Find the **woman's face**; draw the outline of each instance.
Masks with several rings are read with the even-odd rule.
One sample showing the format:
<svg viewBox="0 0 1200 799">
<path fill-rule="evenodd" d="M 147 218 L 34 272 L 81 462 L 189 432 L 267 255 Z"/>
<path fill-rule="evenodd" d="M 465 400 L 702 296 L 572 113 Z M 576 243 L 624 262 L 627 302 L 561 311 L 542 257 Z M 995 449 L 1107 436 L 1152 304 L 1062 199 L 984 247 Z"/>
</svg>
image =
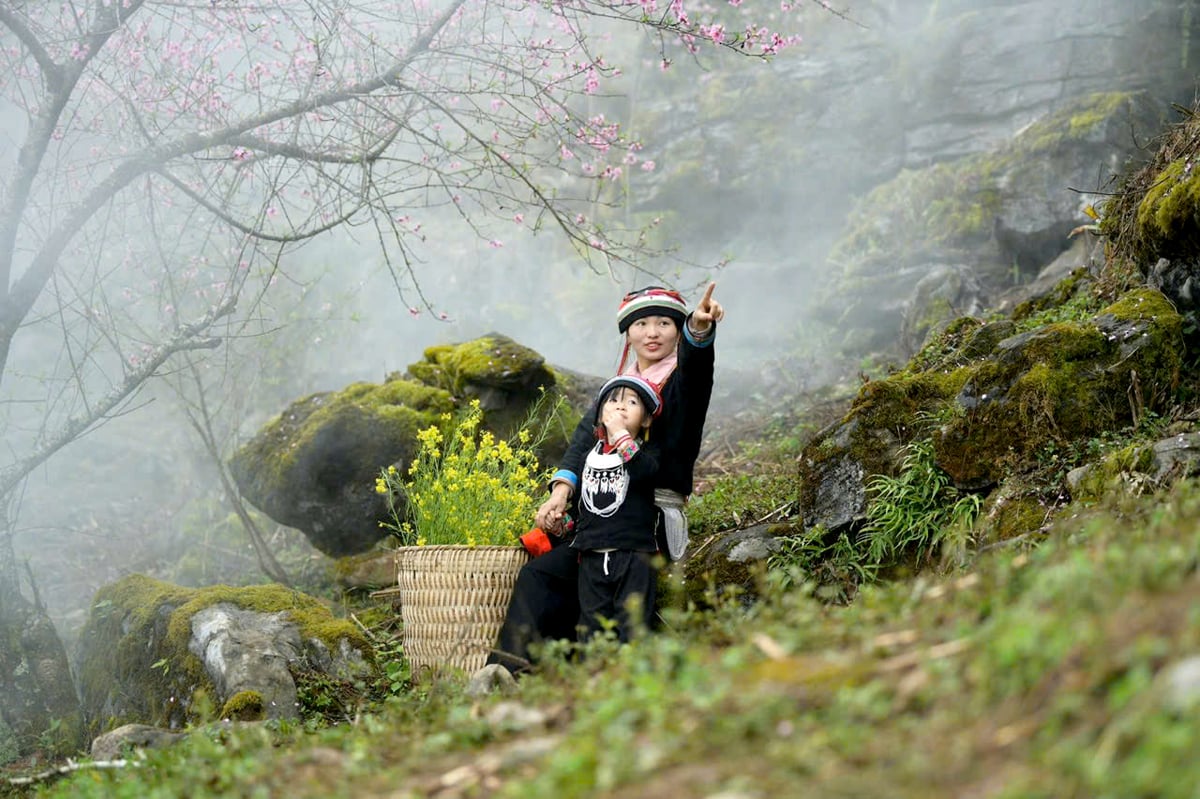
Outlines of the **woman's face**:
<svg viewBox="0 0 1200 799">
<path fill-rule="evenodd" d="M 669 316 L 647 316 L 634 321 L 627 330 L 627 339 L 638 360 L 640 365 L 658 362 L 675 351 L 680 330 Z"/>
</svg>

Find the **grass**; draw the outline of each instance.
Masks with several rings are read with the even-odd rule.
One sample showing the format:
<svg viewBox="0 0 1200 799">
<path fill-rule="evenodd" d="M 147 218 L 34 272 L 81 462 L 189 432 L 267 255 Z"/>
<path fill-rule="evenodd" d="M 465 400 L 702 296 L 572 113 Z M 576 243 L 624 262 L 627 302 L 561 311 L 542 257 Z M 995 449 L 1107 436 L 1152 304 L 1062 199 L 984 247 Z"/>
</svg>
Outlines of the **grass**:
<svg viewBox="0 0 1200 799">
<path fill-rule="evenodd" d="M 461 678 L 415 684 L 350 723 L 319 730 L 286 725 L 213 726 L 119 771 L 83 771 L 45 792 L 54 797 L 360 796 L 657 797 L 729 795 L 1085 797 L 1192 797 L 1200 779 L 1199 728 L 1200 686 L 1178 689 L 1170 677 L 1200 649 L 1200 485 L 1189 480 L 1158 496 L 1127 497 L 1118 505 L 1066 514 L 1037 549 L 994 551 L 946 577 L 864 585 L 851 605 L 832 605 L 813 595 L 815 586 L 764 573 L 758 602 L 731 601 L 706 611 L 675 611 L 668 620 L 672 634 L 652 634 L 625 649 L 600 640 L 581 659 L 553 658 L 539 674 L 522 680 L 514 697 L 467 698 Z"/>
<path fill-rule="evenodd" d="M 735 474 L 714 482 L 709 490 L 691 500 L 688 506 L 688 522 L 693 538 L 701 539 L 707 535 L 735 527 L 745 527 L 763 521 L 775 521 L 788 515 L 795 510 L 797 483 L 793 475 L 779 467 L 754 474 Z"/>
</svg>

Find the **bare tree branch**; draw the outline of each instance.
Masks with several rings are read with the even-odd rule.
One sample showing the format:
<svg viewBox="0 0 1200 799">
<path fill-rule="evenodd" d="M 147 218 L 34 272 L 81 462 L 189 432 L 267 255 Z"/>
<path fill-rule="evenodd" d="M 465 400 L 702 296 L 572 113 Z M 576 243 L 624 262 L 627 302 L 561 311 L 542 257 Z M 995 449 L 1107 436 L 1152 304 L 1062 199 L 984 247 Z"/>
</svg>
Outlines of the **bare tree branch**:
<svg viewBox="0 0 1200 799">
<path fill-rule="evenodd" d="M 54 231 L 10 291 L 5 294 L 11 274 L 13 249 L 24 206 L 28 201 L 30 188 L 51 137 L 54 125 L 66 102 L 72 82 L 56 95 L 49 111 L 39 116 L 36 130 L 31 132 L 19 161 L 18 175 L 11 185 L 6 208 L 0 210 L 0 312 L 0 380 L 4 373 L 13 336 L 47 282 L 63 251 L 83 224 L 136 177 L 186 154 L 202 152 L 221 144 L 228 145 L 245 133 L 322 108 L 341 104 L 392 86 L 411 62 L 426 51 L 439 32 L 464 4 L 466 0 L 455 0 L 413 42 L 407 53 L 389 68 L 374 78 L 281 105 L 276 109 L 249 116 L 222 129 L 206 133 L 192 133 L 158 146 L 147 148 L 142 155 L 125 161 L 81 200 Z M 121 18 L 126 20 L 144 0 L 137 0 Z M 110 32 L 91 34 L 90 42 L 98 42 Z"/>
<path fill-rule="evenodd" d="M 49 439 L 39 444 L 29 456 L 0 471 L 0 498 L 9 494 L 21 480 L 58 451 L 78 438 L 132 395 L 176 352 L 219 347 L 222 339 L 208 336 L 208 332 L 216 322 L 234 311 L 236 303 L 230 298 L 221 305 L 214 307 L 200 319 L 179 328 L 167 342 L 154 349 L 138 366 L 127 373 L 124 380 L 93 405 L 87 413 L 71 418 Z"/>
<path fill-rule="evenodd" d="M 285 570 L 274 556 L 259 528 L 243 502 L 240 493 L 230 477 L 213 429 L 213 419 L 209 409 L 204 386 L 195 364 L 189 361 L 189 373 L 197 392 L 195 403 L 184 408 L 189 422 L 204 444 L 207 453 L 217 471 L 224 492 L 250 539 L 259 567 L 265 575 L 274 581 L 289 587 L 294 586 Z"/>
<path fill-rule="evenodd" d="M 100 7 L 87 36 L 87 49 L 65 69 L 54 64 L 41 46 L 31 50 L 40 66 L 47 64 L 54 65 L 46 77 L 48 100 L 36 116 L 19 154 L 16 171 L 5 195 L 5 206 L 0 208 L 0 296 L 7 296 L 13 268 L 13 251 L 21 219 L 34 181 L 39 171 L 56 127 L 78 80 L 89 62 L 100 50 L 121 23 L 141 7 L 145 0 L 130 0 L 126 4 L 114 3 Z M 7 308 L 0 308 L 0 375 L 6 362 L 9 343 L 2 330 Z M 18 18 L 10 14 L 12 21 L 28 32 Z M 36 41 L 30 32 L 28 41 Z M 20 31 L 9 26 L 19 37 Z M 38 287 L 46 285 L 43 277 Z M 40 50 L 45 60 L 37 56 Z"/>
<path fill-rule="evenodd" d="M 336 228 L 345 223 L 361 209 L 357 207 L 346 213 L 333 218 L 328 222 L 313 229 L 294 231 L 286 235 L 270 234 L 259 228 L 252 227 L 237 220 L 220 208 L 210 202 L 167 171 L 159 170 L 159 174 L 169 181 L 193 201 L 232 228 L 258 240 L 280 243 L 292 243 L 315 237 Z"/>
</svg>

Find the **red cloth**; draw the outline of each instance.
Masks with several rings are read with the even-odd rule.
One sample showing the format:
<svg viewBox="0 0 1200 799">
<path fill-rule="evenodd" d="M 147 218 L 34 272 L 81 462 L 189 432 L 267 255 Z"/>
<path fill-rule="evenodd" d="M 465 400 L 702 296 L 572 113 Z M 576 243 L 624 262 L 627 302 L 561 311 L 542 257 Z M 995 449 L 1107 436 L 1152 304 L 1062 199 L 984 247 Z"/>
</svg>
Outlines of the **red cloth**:
<svg viewBox="0 0 1200 799">
<path fill-rule="evenodd" d="M 550 551 L 552 547 L 550 540 L 546 533 L 540 528 L 535 527 L 520 537 L 520 541 L 526 550 L 533 557 L 537 557 Z"/>
</svg>

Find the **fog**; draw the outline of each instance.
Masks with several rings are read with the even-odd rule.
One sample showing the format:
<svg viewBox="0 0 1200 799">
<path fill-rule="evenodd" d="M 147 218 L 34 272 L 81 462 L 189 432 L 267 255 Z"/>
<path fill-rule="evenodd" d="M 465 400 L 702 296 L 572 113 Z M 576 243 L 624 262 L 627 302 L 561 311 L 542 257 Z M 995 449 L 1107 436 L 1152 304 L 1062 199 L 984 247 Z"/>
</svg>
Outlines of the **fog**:
<svg viewBox="0 0 1200 799">
<path fill-rule="evenodd" d="M 535 235 L 525 226 L 495 224 L 479 237 L 449 232 L 454 209 L 426 218 L 429 241 L 409 273 L 385 262 L 378 237 L 371 229 L 341 227 L 287 252 L 256 322 L 198 362 L 199 377 L 212 380 L 225 456 L 295 398 L 361 381 L 378 382 L 421 358 L 426 347 L 499 331 L 534 349 L 555 365 L 600 376 L 613 369 L 620 347 L 613 314 L 623 291 L 654 282 L 677 286 L 694 302 L 710 279 L 728 314 L 718 337 L 716 413 L 727 414 L 752 404 L 754 395 L 819 385 L 855 368 L 835 346 L 837 331 L 811 315 L 832 271 L 828 253 L 855 201 L 897 172 L 984 148 L 1019 129 L 1057 102 L 1029 87 L 1061 86 L 1078 64 L 1008 58 L 1009 89 L 1030 94 L 987 111 L 994 97 L 965 95 L 952 89 L 974 47 L 990 46 L 977 36 L 953 52 L 940 48 L 939 13 L 950 30 L 977 9 L 1015 26 L 1014 16 L 1036 6 L 1056 8 L 1054 19 L 1076 21 L 1084 34 L 1129 21 L 1107 5 L 1102 13 L 1086 2 L 1035 3 L 891 1 L 852 5 L 841 18 L 812 5 L 801 19 L 804 42 L 766 63 L 713 53 L 694 64 L 684 56 L 663 74 L 654 41 L 639 39 L 609 45 L 626 58 L 625 77 L 594 102 L 646 140 L 642 156 L 656 167 L 628 177 L 628 214 L 660 216 L 654 235 L 678 252 L 610 272 L 583 264 L 549 226 Z M 93 591 L 124 573 L 141 570 L 171 578 L 171 558 L 229 520 L 212 464 L 186 419 L 188 370 L 175 358 L 121 412 L 57 454 L 31 476 L 12 508 L 18 553 L 28 564 L 26 587 L 46 604 L 64 636 L 76 630 Z M 13 360 L 27 379 L 63 352 L 53 322 L 15 342 Z M 43 412 L 33 394 L 9 394 L 13 380 L 5 378 L 6 448 L 15 456 L 42 432 L 22 422 L 26 411 Z M 253 578 L 253 554 L 214 537 L 209 582 Z M 9 171 L 26 122 L 14 106 L 0 104 L 4 171 Z M 303 552 L 304 540 L 293 531 L 275 529 L 274 542 Z M 1096 86 L 1113 85 L 1118 79 L 1102 64 L 1092 77 Z M 306 561 L 287 564 L 297 571 L 319 568 L 323 558 L 311 551 Z M 1043 30 L 1034 46 L 1047 47 L 1057 34 Z M 170 247 L 203 247 L 185 234 Z M 922 26 L 938 35 L 914 36 Z"/>
</svg>

